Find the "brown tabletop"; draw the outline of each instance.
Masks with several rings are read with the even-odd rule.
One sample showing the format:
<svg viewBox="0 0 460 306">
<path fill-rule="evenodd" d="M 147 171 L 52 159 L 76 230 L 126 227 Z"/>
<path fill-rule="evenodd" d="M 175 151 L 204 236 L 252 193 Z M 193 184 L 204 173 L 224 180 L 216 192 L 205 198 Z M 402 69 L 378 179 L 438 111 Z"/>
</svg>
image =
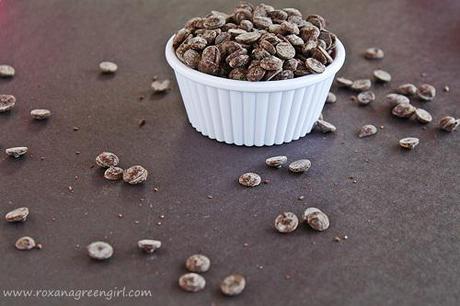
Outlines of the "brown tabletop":
<svg viewBox="0 0 460 306">
<path fill-rule="evenodd" d="M 275 7 L 298 7 L 306 14 L 317 13 L 326 17 L 347 48 L 347 61 L 339 74 L 353 79 L 369 77 L 374 69 L 381 67 L 393 74 L 392 84 L 374 87 L 378 101 L 367 107 L 358 107 L 350 98 L 352 93 L 334 88 L 338 103 L 324 107 L 325 119 L 337 125 L 337 133 L 326 135 L 315 133 L 289 144 L 257 149 L 222 144 L 204 137 L 190 127 L 173 74 L 166 63 L 163 49 L 167 38 L 191 16 L 203 15 L 213 9 L 228 11 L 236 4 L 229 1 L 52 1 L 0 1 L 0 62 L 16 67 L 16 76 L 10 80 L 0 80 L 0 93 L 15 94 L 18 103 L 12 113 L 0 115 L 0 147 L 29 146 L 28 156 L 14 161 L 3 153 L 0 162 L 0 211 L 2 215 L 15 207 L 28 206 L 32 214 L 24 224 L 1 223 L 0 289 L 103 289 L 150 290 L 152 297 L 114 298 L 108 303 L 116 305 L 459 305 L 460 301 L 460 182 L 460 133 L 444 133 L 437 128 L 440 117 L 450 114 L 460 118 L 459 100 L 460 44 L 460 1 L 399 0 L 383 1 L 277 1 Z M 431 103 L 413 103 L 430 111 L 435 120 L 425 128 L 416 122 L 394 119 L 382 99 L 392 88 L 406 82 L 434 84 L 438 93 Z M 92 167 L 96 154 L 107 150 L 119 155 L 123 167 L 139 164 L 149 169 L 149 180 L 140 187 L 104 180 L 102 170 Z M 330 216 L 331 227 L 321 234 L 303 227 L 290 235 L 277 234 L 272 227 L 275 216 L 284 210 L 300 214 L 308 206 L 319 207 Z M 184 271 L 184 260 L 193 253 L 204 253 L 212 259 L 212 269 L 206 273 L 207 289 L 192 295 L 179 289 L 177 279 Z M 1 294 L 0 305 L 105 305 L 104 298 L 7 298 Z M 286 169 L 272 170 L 263 165 L 266 157 L 286 154 L 290 160 L 309 158 L 313 165 L 307 175 L 291 175 Z M 217 291 L 220 279 L 236 271 L 247 276 L 247 288 L 241 296 L 226 299 Z M 95 240 L 109 241 L 116 251 L 108 262 L 94 262 L 86 255 L 85 246 Z M 253 170 L 271 183 L 247 190 L 237 184 L 238 175 Z M 174 80 L 172 92 L 162 96 L 151 95 L 150 85 L 153 75 Z M 21 253 L 12 246 L 18 237 L 32 235 L 44 248 Z M 135 245 L 142 238 L 160 239 L 164 246 L 153 255 L 143 255 Z M 363 59 L 361 52 L 372 45 L 385 49 L 385 60 L 372 63 Z M 118 63 L 119 70 L 112 78 L 99 75 L 98 63 L 104 59 Z M 382 127 L 374 138 L 358 139 L 357 129 L 368 122 Z M 28 112 L 34 108 L 48 108 L 54 113 L 47 122 L 33 122 Z M 409 136 L 420 137 L 420 144 L 414 151 L 406 152 L 398 147 L 398 139 Z M 348 235 L 348 240 L 334 241 L 336 236 Z M 442 91 L 445 84 L 451 87 L 449 93 Z M 143 127 L 137 126 L 140 119 L 147 121 Z"/>
</svg>

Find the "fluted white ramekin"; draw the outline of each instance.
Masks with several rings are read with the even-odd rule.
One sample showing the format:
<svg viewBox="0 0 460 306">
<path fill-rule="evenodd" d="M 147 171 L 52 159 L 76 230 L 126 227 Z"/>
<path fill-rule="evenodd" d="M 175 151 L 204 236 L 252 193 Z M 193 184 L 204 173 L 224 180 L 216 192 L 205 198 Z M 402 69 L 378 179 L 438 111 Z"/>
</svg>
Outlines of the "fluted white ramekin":
<svg viewBox="0 0 460 306">
<path fill-rule="evenodd" d="M 314 74 L 292 79 L 277 81 L 255 82 L 233 80 L 209 75 L 190 68 L 181 62 L 177 57 L 172 46 L 172 36 L 167 43 L 165 52 L 168 63 L 174 70 L 189 121 L 196 130 L 212 139 L 230 144 L 250 146 L 268 146 L 290 142 L 304 136 L 310 132 L 315 122 L 319 117 L 336 73 L 343 65 L 345 58 L 345 50 L 341 42 L 337 39 L 335 60 L 320 74 Z"/>
</svg>

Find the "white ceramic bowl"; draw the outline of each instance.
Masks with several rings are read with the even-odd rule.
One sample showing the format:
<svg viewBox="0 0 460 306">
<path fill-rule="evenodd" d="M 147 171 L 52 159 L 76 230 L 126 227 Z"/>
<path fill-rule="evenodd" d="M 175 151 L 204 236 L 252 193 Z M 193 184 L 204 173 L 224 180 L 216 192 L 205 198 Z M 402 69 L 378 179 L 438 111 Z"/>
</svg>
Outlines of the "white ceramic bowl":
<svg viewBox="0 0 460 306">
<path fill-rule="evenodd" d="M 345 50 L 341 42 L 337 39 L 335 60 L 320 74 L 314 74 L 288 80 L 253 82 L 228 79 L 209 75 L 190 68 L 181 62 L 177 57 L 172 46 L 172 36 L 167 43 L 165 52 L 168 63 L 174 70 L 189 121 L 196 130 L 212 139 L 230 144 L 250 146 L 268 146 L 290 142 L 304 136 L 311 131 L 314 124 L 320 115 L 335 75 L 342 66 L 345 59 Z"/>
</svg>

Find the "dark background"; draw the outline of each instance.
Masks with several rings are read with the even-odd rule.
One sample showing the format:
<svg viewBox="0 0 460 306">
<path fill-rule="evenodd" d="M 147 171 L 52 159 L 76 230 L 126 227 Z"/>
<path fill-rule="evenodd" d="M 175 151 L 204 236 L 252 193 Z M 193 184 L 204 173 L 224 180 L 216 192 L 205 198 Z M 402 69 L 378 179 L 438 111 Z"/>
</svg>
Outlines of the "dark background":
<svg viewBox="0 0 460 306">
<path fill-rule="evenodd" d="M 350 100 L 350 92 L 335 89 L 339 102 L 325 107 L 325 119 L 337 125 L 337 133 L 328 135 L 313 133 L 291 144 L 262 148 L 246 148 L 218 143 L 202 136 L 189 125 L 175 81 L 171 93 L 152 97 L 150 85 L 153 76 L 175 79 L 164 58 L 164 43 L 189 17 L 204 15 L 213 9 L 229 11 L 237 1 L 52 1 L 0 0 L 0 62 L 16 67 L 16 76 L 11 80 L 0 80 L 0 92 L 16 95 L 18 102 L 12 113 L 0 115 L 0 147 L 29 146 L 28 156 L 15 161 L 2 153 L 0 164 L 0 214 L 25 205 L 32 211 L 26 224 L 0 224 L 0 289 L 105 289 L 120 288 L 152 290 L 152 298 L 112 299 L 112 305 L 454 305 L 460 304 L 459 132 L 448 134 L 436 129 L 440 117 L 450 114 L 459 118 L 460 1 L 405 0 L 377 1 L 268 1 L 277 7 L 299 7 L 305 14 L 318 13 L 329 19 L 330 29 L 339 35 L 347 50 L 346 64 L 338 74 L 354 79 L 370 76 L 374 69 L 381 67 L 393 74 L 392 84 L 374 87 L 378 100 L 364 109 Z M 415 122 L 394 119 L 382 98 L 393 88 L 405 82 L 433 84 L 439 90 L 434 102 L 413 104 L 431 111 L 435 121 L 425 127 Z M 332 224 L 327 232 L 317 233 L 302 227 L 291 235 L 274 233 L 272 222 L 278 213 L 289 210 L 299 214 L 308 206 L 319 207 L 329 215 Z M 103 171 L 92 167 L 96 155 L 106 149 L 119 155 L 122 168 L 139 163 L 149 170 L 149 180 L 142 187 L 104 180 Z M 206 275 L 207 289 L 197 294 L 184 293 L 176 286 L 186 257 L 200 251 L 212 259 L 212 268 Z M 275 170 L 265 168 L 264 159 L 281 153 L 291 160 L 309 158 L 313 165 L 307 175 L 294 176 L 285 169 Z M 101 305 L 104 299 L 85 298 L 78 303 L 70 299 L 46 298 L 14 299 L 0 297 L 1 305 Z M 234 272 L 244 273 L 249 284 L 241 297 L 223 298 L 217 288 L 222 277 Z M 100 263 L 89 260 L 84 247 L 93 240 L 106 240 L 114 246 L 115 254 L 109 262 Z M 253 170 L 272 183 L 245 190 L 235 182 L 240 174 Z M 164 246 L 153 256 L 143 255 L 136 247 L 137 240 L 145 238 L 160 239 Z M 28 234 L 44 245 L 42 250 L 21 252 L 14 249 L 15 240 Z M 371 63 L 362 58 L 362 51 L 373 45 L 385 49 L 385 60 Z M 97 64 L 104 59 L 118 63 L 119 70 L 114 77 L 101 77 Z M 375 137 L 360 139 L 356 136 L 357 129 L 368 122 L 383 127 Z M 54 115 L 46 122 L 32 122 L 29 112 L 34 108 L 50 108 Z M 414 151 L 406 152 L 399 148 L 398 139 L 409 136 L 420 137 L 421 143 Z M 348 241 L 334 242 L 335 235 L 348 235 Z M 140 119 L 147 120 L 142 128 L 137 127 Z M 442 90 L 446 84 L 452 89 L 448 94 Z"/>
</svg>

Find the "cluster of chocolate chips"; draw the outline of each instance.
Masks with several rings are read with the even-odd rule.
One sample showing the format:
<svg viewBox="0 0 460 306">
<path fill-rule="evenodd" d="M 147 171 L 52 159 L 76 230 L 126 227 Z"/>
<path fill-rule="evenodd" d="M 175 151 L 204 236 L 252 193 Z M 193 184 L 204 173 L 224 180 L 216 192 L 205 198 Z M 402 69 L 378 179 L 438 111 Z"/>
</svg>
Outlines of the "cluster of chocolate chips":
<svg viewBox="0 0 460 306">
<path fill-rule="evenodd" d="M 326 23 L 325 19 L 318 15 L 310 15 L 304 18 L 301 12 L 294 8 L 276 9 L 269 5 L 264 4 L 254 5 L 247 3 L 242 3 L 229 14 L 213 11 L 205 17 L 196 17 L 191 19 L 174 35 L 173 44 L 177 57 L 188 66 L 204 73 L 231 79 L 253 81 L 285 80 L 310 74 L 322 73 L 327 65 L 331 64 L 335 56 L 336 35 L 325 29 Z"/>
</svg>

